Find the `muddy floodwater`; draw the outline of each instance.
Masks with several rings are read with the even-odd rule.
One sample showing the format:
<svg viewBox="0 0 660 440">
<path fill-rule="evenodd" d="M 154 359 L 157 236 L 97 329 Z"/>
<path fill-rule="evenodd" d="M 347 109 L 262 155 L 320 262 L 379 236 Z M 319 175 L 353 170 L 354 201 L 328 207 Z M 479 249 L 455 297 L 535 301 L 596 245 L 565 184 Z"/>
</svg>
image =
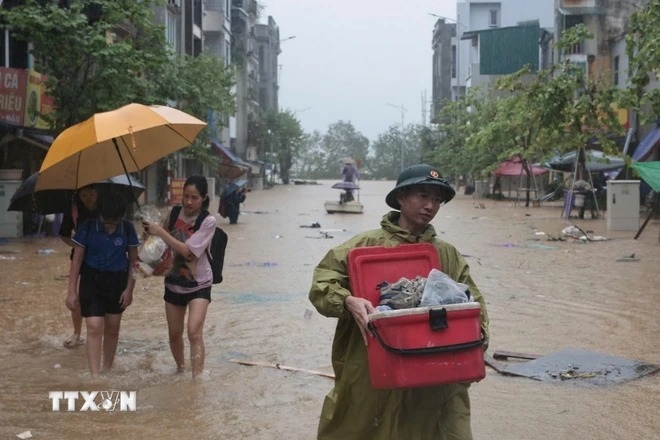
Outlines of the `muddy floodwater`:
<svg viewBox="0 0 660 440">
<path fill-rule="evenodd" d="M 124 314 L 114 372 L 94 382 L 88 376 L 84 348 L 64 349 L 61 342 L 70 334 L 70 316 L 64 305 L 69 265 L 68 248 L 56 237 L 2 241 L 0 245 L 0 439 L 11 439 L 28 430 L 35 439 L 302 439 L 315 439 L 317 421 L 324 395 L 332 388 L 332 379 L 311 373 L 237 364 L 236 359 L 331 373 L 330 352 L 335 320 L 320 316 L 306 299 L 313 268 L 327 250 L 361 231 L 378 227 L 381 216 L 387 211 L 384 198 L 394 182 L 363 182 L 359 198 L 365 207 L 362 215 L 326 215 L 322 202 L 340 197 L 329 181 L 316 185 L 290 185 L 249 193 L 237 226 L 218 221 L 229 235 L 223 283 L 214 287 L 204 330 L 207 354 L 205 372 L 199 381 L 192 382 L 189 372 L 178 376 L 168 347 L 161 278 L 138 280 L 132 305 Z M 510 202 L 475 199 L 462 194 L 440 210 L 433 223 L 441 238 L 456 245 L 468 260 L 474 279 L 486 298 L 491 321 L 490 352 L 500 350 L 546 354 L 566 348 L 589 350 L 660 365 L 660 244 L 658 240 L 660 221 L 651 221 L 637 241 L 633 231 L 608 231 L 606 220 L 563 220 L 560 206 L 522 207 Z M 526 378 L 506 377 L 489 368 L 485 379 L 471 388 L 474 439 L 506 440 L 563 439 L 569 440 L 660 439 L 660 373 L 608 387 L 587 387 L 534 381 Z M 60 412 L 53 412 L 49 391 L 136 391 L 136 411 L 68 412 L 64 400 Z M 610 240 L 597 242 L 547 241 L 547 236 L 558 236 L 571 223 Z M 319 222 L 328 239 L 318 229 L 300 227 Z M 54 253 L 39 253 L 40 249 L 54 249 Z"/>
</svg>

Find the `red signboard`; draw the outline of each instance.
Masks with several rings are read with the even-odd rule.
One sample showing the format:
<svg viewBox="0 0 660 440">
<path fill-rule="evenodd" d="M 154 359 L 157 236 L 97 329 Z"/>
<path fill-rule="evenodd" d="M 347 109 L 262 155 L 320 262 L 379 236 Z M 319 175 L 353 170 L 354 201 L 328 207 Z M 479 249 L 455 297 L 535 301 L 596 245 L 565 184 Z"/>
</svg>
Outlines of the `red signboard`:
<svg viewBox="0 0 660 440">
<path fill-rule="evenodd" d="M 24 126 L 24 119 L 26 104 L 27 70 L 22 69 L 6 68 L 0 67 L 0 120 L 13 125 Z"/>
</svg>

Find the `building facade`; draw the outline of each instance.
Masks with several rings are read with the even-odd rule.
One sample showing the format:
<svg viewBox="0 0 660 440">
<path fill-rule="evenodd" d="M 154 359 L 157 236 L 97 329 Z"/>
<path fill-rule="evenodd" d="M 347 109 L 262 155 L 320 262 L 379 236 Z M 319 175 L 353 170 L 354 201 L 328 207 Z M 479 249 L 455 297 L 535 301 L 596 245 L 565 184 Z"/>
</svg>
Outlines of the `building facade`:
<svg viewBox="0 0 660 440">
<path fill-rule="evenodd" d="M 432 113 L 436 114 L 449 95 L 452 101 L 466 94 L 468 88 L 492 82 L 495 78 L 489 73 L 481 73 L 480 61 L 483 53 L 487 51 L 491 60 L 499 59 L 505 63 L 520 52 L 514 47 L 487 45 L 485 50 L 480 35 L 507 40 L 520 44 L 519 37 L 536 39 L 525 46 L 526 51 L 531 43 L 537 48 L 540 44 L 545 44 L 546 49 L 540 48 L 536 51 L 538 59 L 535 64 L 539 65 L 550 62 L 549 47 L 549 40 L 546 34 L 552 34 L 554 27 L 554 0 L 504 0 L 499 1 L 469 0 L 457 2 L 457 19 L 442 17 L 436 22 L 433 32 L 433 98 Z M 528 26 L 536 22 L 540 34 L 532 37 Z M 519 60 L 500 72 L 512 73 L 514 68 L 521 65 Z M 493 32 L 487 36 L 488 31 L 496 31 L 505 28 L 509 28 L 502 32 Z M 494 53 L 495 49 L 501 53 Z"/>
<path fill-rule="evenodd" d="M 452 92 L 456 79 L 456 64 L 455 60 L 456 52 L 456 24 L 446 22 L 446 20 L 441 18 L 436 21 L 433 32 L 432 43 L 433 56 L 432 65 L 432 90 L 431 113 L 431 121 L 435 120 L 443 105 L 447 102 L 453 101 L 455 97 Z"/>
<path fill-rule="evenodd" d="M 279 110 L 278 99 L 278 92 L 279 88 L 278 79 L 278 56 L 280 52 L 280 38 L 279 29 L 273 17 L 269 16 L 266 24 L 257 24 L 255 27 L 255 34 L 259 65 L 259 102 L 263 112 Z"/>
</svg>

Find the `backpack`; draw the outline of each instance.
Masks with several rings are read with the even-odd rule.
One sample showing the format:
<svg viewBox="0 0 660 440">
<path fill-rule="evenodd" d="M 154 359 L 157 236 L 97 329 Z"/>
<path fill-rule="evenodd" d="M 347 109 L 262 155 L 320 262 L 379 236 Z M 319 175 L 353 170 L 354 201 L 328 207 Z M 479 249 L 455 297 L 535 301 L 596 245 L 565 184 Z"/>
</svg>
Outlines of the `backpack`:
<svg viewBox="0 0 660 440">
<path fill-rule="evenodd" d="M 225 218 L 227 217 L 226 206 L 226 200 L 223 198 L 221 198 L 219 202 L 218 211 L 221 217 Z"/>
<path fill-rule="evenodd" d="M 228 240 L 227 234 L 220 228 L 216 226 L 213 237 L 209 246 L 206 251 L 212 269 L 213 277 L 212 284 L 220 284 L 223 280 L 222 274 L 225 252 Z M 174 206 L 170 213 L 168 230 L 172 231 L 181 210 L 183 206 Z M 198 231 L 204 219 L 210 214 L 207 210 L 203 209 L 198 216 L 192 231 Z"/>
</svg>

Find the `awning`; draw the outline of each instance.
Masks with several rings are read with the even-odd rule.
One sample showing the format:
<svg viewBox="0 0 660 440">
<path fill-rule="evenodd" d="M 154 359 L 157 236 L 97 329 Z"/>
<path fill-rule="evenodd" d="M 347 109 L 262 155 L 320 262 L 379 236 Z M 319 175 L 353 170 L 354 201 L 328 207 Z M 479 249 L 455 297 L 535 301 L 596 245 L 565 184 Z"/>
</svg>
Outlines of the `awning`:
<svg viewBox="0 0 660 440">
<path fill-rule="evenodd" d="M 648 133 L 644 139 L 640 143 L 635 150 L 631 158 L 636 161 L 645 161 L 652 154 L 655 147 L 657 147 L 660 141 L 660 127 L 656 127 Z"/>
<path fill-rule="evenodd" d="M 218 171 L 220 175 L 231 179 L 235 179 L 244 174 L 251 168 L 251 165 L 238 157 L 228 148 L 222 144 L 216 141 L 211 141 L 212 148 L 217 154 L 220 160 L 220 163 L 218 167 Z"/>
<path fill-rule="evenodd" d="M 632 164 L 632 166 L 639 174 L 646 183 L 655 191 L 660 192 L 660 161 L 653 161 L 651 162 L 637 162 Z"/>
<path fill-rule="evenodd" d="M 518 158 L 514 158 L 507 160 L 500 163 L 494 172 L 495 176 L 514 176 L 518 177 L 525 173 L 526 176 L 526 172 L 520 159 Z M 548 170 L 539 166 L 530 163 L 529 166 L 532 172 L 535 176 L 549 172 Z"/>
</svg>

